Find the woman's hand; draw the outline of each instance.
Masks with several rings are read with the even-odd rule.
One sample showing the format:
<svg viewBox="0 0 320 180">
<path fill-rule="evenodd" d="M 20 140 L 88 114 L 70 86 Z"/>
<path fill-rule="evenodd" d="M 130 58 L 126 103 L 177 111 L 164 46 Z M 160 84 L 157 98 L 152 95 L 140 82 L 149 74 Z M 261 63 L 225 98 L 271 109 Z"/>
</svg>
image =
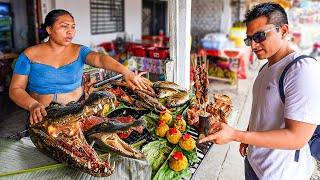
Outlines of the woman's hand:
<svg viewBox="0 0 320 180">
<path fill-rule="evenodd" d="M 146 82 L 143 78 L 142 80 L 141 75 L 143 75 L 147 73 L 148 72 L 141 72 L 138 74 L 136 74 L 128 69 L 129 70 L 124 73 L 123 74 L 125 80 L 132 88 L 134 90 L 137 88 L 142 90 L 143 89 L 150 90 L 151 87 L 149 86 L 148 82 Z"/>
<path fill-rule="evenodd" d="M 37 102 L 33 104 L 29 110 L 30 112 L 30 118 L 29 116 L 30 125 L 35 124 L 33 123 L 37 123 L 41 121 L 42 121 L 43 117 L 47 115 L 47 113 L 45 109 L 44 105 L 38 102 Z"/>
<path fill-rule="evenodd" d="M 239 149 L 239 151 L 242 157 L 243 157 L 247 156 L 247 150 L 248 144 L 241 143 Z"/>
<path fill-rule="evenodd" d="M 212 125 L 215 127 L 220 127 L 221 130 L 218 131 L 213 134 L 211 134 L 204 138 L 199 141 L 200 143 L 208 141 L 211 141 L 216 144 L 225 144 L 235 140 L 236 134 L 236 130 L 227 125 L 227 124 L 219 122 L 217 122 Z"/>
</svg>

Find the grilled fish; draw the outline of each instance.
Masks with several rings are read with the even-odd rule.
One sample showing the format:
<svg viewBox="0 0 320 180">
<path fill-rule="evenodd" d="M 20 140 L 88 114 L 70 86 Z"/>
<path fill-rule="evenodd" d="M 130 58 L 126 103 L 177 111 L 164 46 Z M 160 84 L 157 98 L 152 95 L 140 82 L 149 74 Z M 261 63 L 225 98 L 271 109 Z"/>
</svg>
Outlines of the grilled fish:
<svg viewBox="0 0 320 180">
<path fill-rule="evenodd" d="M 161 88 L 157 90 L 157 98 L 164 98 L 172 95 L 178 92 L 177 90 L 169 88 Z"/>
<path fill-rule="evenodd" d="M 140 108 L 148 109 L 152 110 L 154 108 L 152 107 L 148 104 L 145 102 L 139 101 L 141 100 L 134 99 L 132 104 L 137 107 Z"/>
<path fill-rule="evenodd" d="M 156 109 L 156 110 L 161 111 L 166 109 L 166 107 L 161 104 L 157 99 L 152 97 L 145 93 L 139 90 L 135 90 L 134 92 L 137 97 L 140 100 L 145 102 Z"/>
<path fill-rule="evenodd" d="M 171 108 L 182 106 L 189 101 L 189 96 L 187 92 L 183 91 L 181 92 L 179 92 L 171 96 L 168 99 L 166 107 Z"/>
<path fill-rule="evenodd" d="M 132 88 L 129 84 L 124 81 L 114 81 L 110 83 L 112 86 L 117 86 L 124 87 L 128 89 L 132 89 Z M 153 87 L 148 87 L 148 90 L 142 89 L 144 90 L 136 89 L 143 92 L 149 95 L 150 96 L 155 97 L 156 95 L 153 89 L 151 88 Z"/>
<path fill-rule="evenodd" d="M 177 84 L 173 82 L 165 81 L 157 81 L 159 82 L 155 82 L 153 85 L 153 88 L 156 89 L 164 88 L 168 88 L 181 91 L 186 91 L 186 90 Z"/>
</svg>

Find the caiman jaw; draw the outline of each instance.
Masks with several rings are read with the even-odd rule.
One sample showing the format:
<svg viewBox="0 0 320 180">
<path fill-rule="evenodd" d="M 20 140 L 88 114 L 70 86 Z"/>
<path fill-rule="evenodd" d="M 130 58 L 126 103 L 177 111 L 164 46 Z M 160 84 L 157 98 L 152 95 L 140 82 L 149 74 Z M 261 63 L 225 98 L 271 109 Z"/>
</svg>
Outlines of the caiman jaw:
<svg viewBox="0 0 320 180">
<path fill-rule="evenodd" d="M 46 154 L 56 159 L 69 165 L 79 169 L 82 171 L 97 177 L 109 176 L 114 172 L 115 166 L 114 162 L 110 167 L 109 159 L 104 162 L 100 159 L 96 152 L 88 144 L 85 140 L 83 135 L 79 127 L 79 121 L 76 121 L 62 124 L 48 123 L 48 121 L 38 123 L 36 127 L 30 128 L 31 138 L 34 143 L 37 147 L 39 149 Z"/>
<path fill-rule="evenodd" d="M 121 138 L 120 139 L 116 133 L 105 134 L 107 133 L 96 133 L 88 136 L 87 139 L 92 142 L 95 141 L 95 147 L 100 150 L 107 151 L 111 151 L 117 154 L 119 154 L 132 158 L 142 159 L 145 158 L 144 154 L 140 152 L 133 149 L 133 147 L 124 142 Z"/>
</svg>

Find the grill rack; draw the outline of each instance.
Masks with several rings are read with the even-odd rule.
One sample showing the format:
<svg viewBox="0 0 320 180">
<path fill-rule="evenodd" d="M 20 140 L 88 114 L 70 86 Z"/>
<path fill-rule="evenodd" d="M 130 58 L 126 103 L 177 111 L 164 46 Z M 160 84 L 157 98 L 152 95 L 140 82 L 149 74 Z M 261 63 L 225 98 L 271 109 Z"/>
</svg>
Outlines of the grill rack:
<svg viewBox="0 0 320 180">
<path fill-rule="evenodd" d="M 197 148 L 197 156 L 199 160 L 199 162 L 191 164 L 189 167 L 190 172 L 191 170 L 192 175 L 190 179 L 185 179 L 184 177 L 184 180 L 192 180 L 200 167 L 202 162 L 206 157 L 208 153 L 212 147 L 213 143 L 211 142 L 205 142 L 207 143 L 196 144 Z M 156 138 L 152 137 L 151 133 L 145 128 L 144 129 L 142 134 L 141 134 L 136 131 L 132 131 L 132 132 L 128 138 L 124 139 L 125 142 L 129 144 L 133 144 L 141 141 L 144 139 L 146 139 L 146 143 L 156 140 Z M 188 132 L 194 139 L 197 143 L 198 139 L 198 132 L 196 128 L 192 126 L 191 126 Z"/>
<path fill-rule="evenodd" d="M 191 164 L 189 167 L 190 172 L 191 170 L 192 175 L 190 179 L 191 180 L 195 177 L 194 176 L 197 172 L 200 167 L 202 162 L 205 158 L 212 147 L 213 143 L 211 142 L 208 142 L 204 143 L 200 143 L 202 144 L 196 143 L 197 149 L 197 156 L 199 160 L 199 162 Z M 197 129 L 193 126 L 191 126 L 190 130 L 188 132 L 194 139 L 197 143 L 198 139 L 198 133 Z M 188 179 L 183 178 L 186 180 Z"/>
</svg>

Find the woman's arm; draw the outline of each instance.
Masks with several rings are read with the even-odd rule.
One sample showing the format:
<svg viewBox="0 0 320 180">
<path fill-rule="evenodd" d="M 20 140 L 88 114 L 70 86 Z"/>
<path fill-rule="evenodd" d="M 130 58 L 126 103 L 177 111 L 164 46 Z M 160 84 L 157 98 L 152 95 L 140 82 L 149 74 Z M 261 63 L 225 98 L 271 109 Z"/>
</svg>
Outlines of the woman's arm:
<svg viewBox="0 0 320 180">
<path fill-rule="evenodd" d="M 14 73 L 12 77 L 12 78 L 9 90 L 9 96 L 16 104 L 25 109 L 30 111 L 30 124 L 36 123 L 42 120 L 42 116 L 46 116 L 46 114 L 45 107 L 40 103 L 29 95 L 25 90 L 27 85 L 28 80 L 28 76 L 16 74 Z"/>
<path fill-rule="evenodd" d="M 92 52 L 87 55 L 86 59 L 86 63 L 93 66 L 106 69 L 117 73 L 123 74 L 124 77 L 126 82 L 135 90 L 136 86 L 140 89 L 148 89 L 147 82 L 144 81 L 140 76 L 141 74 L 138 75 L 134 73 L 125 67 L 116 60 L 109 56 L 104 54 L 95 52 Z"/>
<path fill-rule="evenodd" d="M 317 126 L 318 125 L 298 121 L 286 119 L 286 127 L 283 129 L 258 132 L 242 131 L 236 130 L 227 125 L 223 123 L 219 124 L 222 129 L 218 132 L 210 135 L 200 140 L 200 142 L 211 141 L 218 144 L 223 144 L 227 143 L 231 141 L 237 141 L 245 144 L 249 144 L 262 147 L 276 149 L 285 149 L 294 150 L 301 149 L 309 141 Z"/>
</svg>

